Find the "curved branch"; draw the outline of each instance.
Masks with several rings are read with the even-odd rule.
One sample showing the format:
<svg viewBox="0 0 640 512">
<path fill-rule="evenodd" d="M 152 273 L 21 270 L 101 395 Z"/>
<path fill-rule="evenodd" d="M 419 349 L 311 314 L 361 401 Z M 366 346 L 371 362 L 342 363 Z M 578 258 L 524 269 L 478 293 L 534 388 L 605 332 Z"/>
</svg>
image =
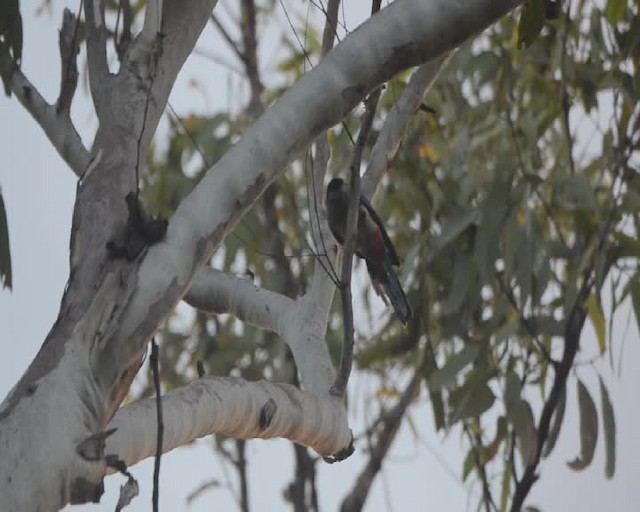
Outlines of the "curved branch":
<svg viewBox="0 0 640 512">
<path fill-rule="evenodd" d="M 321 455 L 326 456 L 336 453 L 349 444 L 351 437 L 345 409 L 339 400 L 329 401 L 301 391 L 292 385 L 270 383 L 266 381 L 250 382 L 243 379 L 230 377 L 222 378 L 204 377 L 185 387 L 166 393 L 163 397 L 164 436 L 162 449 L 164 453 L 204 436 L 220 433 L 243 439 L 281 437 L 311 447 Z M 155 399 L 150 397 L 122 407 L 116 414 L 107 429 L 117 429 L 115 433 L 107 439 L 105 454 L 115 454 L 129 466 L 153 455 L 156 449 L 155 426 L 156 418 Z"/>
<path fill-rule="evenodd" d="M 281 294 L 258 287 L 249 281 L 228 275 L 224 272 L 208 267 L 204 267 L 198 272 L 189 290 L 184 297 L 185 302 L 194 307 L 205 312 L 218 314 L 227 313 L 231 314 L 243 321 L 251 324 L 280 334 L 283 330 L 282 322 L 286 312 L 295 306 L 295 301 Z"/>
</svg>

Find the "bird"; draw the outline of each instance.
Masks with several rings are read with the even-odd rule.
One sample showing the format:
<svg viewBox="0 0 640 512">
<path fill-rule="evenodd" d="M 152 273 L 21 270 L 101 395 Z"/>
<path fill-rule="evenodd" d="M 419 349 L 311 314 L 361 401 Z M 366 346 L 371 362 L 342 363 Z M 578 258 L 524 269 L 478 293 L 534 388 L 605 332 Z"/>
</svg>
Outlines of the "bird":
<svg viewBox="0 0 640 512">
<path fill-rule="evenodd" d="M 356 242 L 356 255 L 365 261 L 375 291 L 387 305 L 387 297 L 400 320 L 405 326 L 412 316 L 412 310 L 393 267 L 399 265 L 399 258 L 381 219 L 368 199 L 364 195 L 360 195 L 358 214 Z M 341 178 L 333 178 L 329 183 L 326 190 L 326 203 L 328 223 L 334 237 L 339 244 L 343 246 L 345 236 L 347 215 L 350 201 L 350 193 L 349 188 Z"/>
</svg>

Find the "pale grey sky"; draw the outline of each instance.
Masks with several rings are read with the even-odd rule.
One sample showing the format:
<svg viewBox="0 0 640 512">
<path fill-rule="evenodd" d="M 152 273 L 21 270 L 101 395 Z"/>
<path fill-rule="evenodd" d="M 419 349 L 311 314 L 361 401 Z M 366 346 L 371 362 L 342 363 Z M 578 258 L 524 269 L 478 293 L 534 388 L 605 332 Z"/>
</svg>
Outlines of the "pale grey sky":
<svg viewBox="0 0 640 512">
<path fill-rule="evenodd" d="M 4 397 L 29 364 L 56 318 L 59 302 L 67 278 L 69 233 L 76 181 L 33 120 L 15 99 L 1 97 L 0 102 L 0 150 L 4 157 L 0 172 L 0 181 L 7 210 L 14 271 L 14 292 L 0 291 L 0 322 L 5 355 L 0 361 L 0 395 Z M 625 349 L 621 378 L 612 378 L 607 364 L 597 365 L 607 380 L 617 416 L 618 461 L 616 477 L 608 482 L 604 477 L 603 441 L 599 440 L 595 460 L 587 470 L 576 474 L 564 464 L 580 451 L 574 381 L 570 384 L 568 409 L 559 443 L 551 458 L 541 464 L 541 476 L 528 501 L 545 511 L 568 510 L 603 510 L 634 511 L 640 509 L 640 457 L 638 397 L 640 374 L 635 368 L 640 360 L 640 341 L 635 321 L 632 317 L 623 343 L 626 315 L 616 320 L 615 341 L 616 359 L 622 344 Z M 366 505 L 367 511 L 475 510 L 478 488 L 468 497 L 468 488 L 459 483 L 463 458 L 459 434 L 455 430 L 446 437 L 433 432 L 428 404 L 412 409 L 412 421 L 425 434 L 426 442 L 417 442 L 405 425 Z M 57 32 L 63 4 L 75 11 L 78 2 L 55 1 L 53 18 L 46 15 L 34 19 L 35 5 L 22 1 L 25 38 L 24 71 L 50 102 L 56 98 L 59 81 L 59 59 L 57 51 Z M 203 482 L 213 478 L 226 482 L 221 460 L 212 453 L 209 439 L 162 457 L 161 509 L 170 511 L 185 509 L 184 497 Z M 254 510 L 283 510 L 282 492 L 289 480 L 293 452 L 286 441 L 252 441 L 248 448 L 251 501 Z M 179 112 L 225 106 L 230 102 L 224 91 L 229 73 L 198 57 L 191 57 L 170 100 Z M 335 510 L 365 461 L 361 450 L 345 462 L 329 466 L 320 462 L 319 487 L 322 510 Z M 90 142 L 95 122 L 85 90 L 81 88 L 76 95 L 72 113 L 85 142 Z M 141 485 L 141 494 L 128 510 L 150 511 L 152 459 L 130 469 Z M 234 502 L 228 490 L 220 489 L 204 494 L 189 510 L 235 510 Z M 99 505 L 79 507 L 74 510 L 114 510 L 121 477 L 113 476 L 106 479 L 107 492 Z M 577 371 L 589 387 L 600 409 L 597 379 L 589 366 Z M 369 380 L 357 376 L 350 385 L 355 398 L 374 388 Z M 591 333 L 584 337 L 579 359 L 586 360 L 595 353 L 597 345 Z M 203 95 L 188 87 L 190 77 L 197 77 L 205 91 Z M 356 431 L 362 420 L 361 413 L 351 415 Z M 435 454 L 454 472 L 453 477 L 436 458 Z M 208 28 L 203 36 L 211 41 L 212 32 Z M 233 470 L 226 468 L 234 483 Z M 276 38 L 269 43 L 275 48 Z"/>
</svg>

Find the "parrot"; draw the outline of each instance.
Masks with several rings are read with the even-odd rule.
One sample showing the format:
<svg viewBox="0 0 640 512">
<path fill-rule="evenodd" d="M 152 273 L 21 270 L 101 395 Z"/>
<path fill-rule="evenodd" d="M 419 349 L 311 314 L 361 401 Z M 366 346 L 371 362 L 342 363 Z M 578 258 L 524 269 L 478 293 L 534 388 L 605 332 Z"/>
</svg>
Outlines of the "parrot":
<svg viewBox="0 0 640 512">
<path fill-rule="evenodd" d="M 374 289 L 387 305 L 387 297 L 401 322 L 405 325 L 412 316 L 412 311 L 410 306 L 393 267 L 399 265 L 399 258 L 381 219 L 366 196 L 361 195 L 359 204 L 355 254 L 365 261 Z M 341 178 L 333 178 L 326 188 L 326 203 L 328 223 L 332 233 L 336 240 L 341 246 L 344 242 L 350 197 L 349 188 Z"/>
</svg>

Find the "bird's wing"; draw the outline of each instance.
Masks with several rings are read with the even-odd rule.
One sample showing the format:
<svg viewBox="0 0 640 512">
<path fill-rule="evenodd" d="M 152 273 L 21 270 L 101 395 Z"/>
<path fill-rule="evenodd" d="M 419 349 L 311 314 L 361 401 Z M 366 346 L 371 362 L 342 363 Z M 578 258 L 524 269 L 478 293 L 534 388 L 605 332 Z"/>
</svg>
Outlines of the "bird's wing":
<svg viewBox="0 0 640 512">
<path fill-rule="evenodd" d="M 399 259 L 394 247 L 387 233 L 382 220 L 374 209 L 371 203 L 366 196 L 362 195 L 361 194 L 360 201 L 367 211 L 372 219 L 380 230 L 392 265 L 399 266 Z"/>
</svg>

